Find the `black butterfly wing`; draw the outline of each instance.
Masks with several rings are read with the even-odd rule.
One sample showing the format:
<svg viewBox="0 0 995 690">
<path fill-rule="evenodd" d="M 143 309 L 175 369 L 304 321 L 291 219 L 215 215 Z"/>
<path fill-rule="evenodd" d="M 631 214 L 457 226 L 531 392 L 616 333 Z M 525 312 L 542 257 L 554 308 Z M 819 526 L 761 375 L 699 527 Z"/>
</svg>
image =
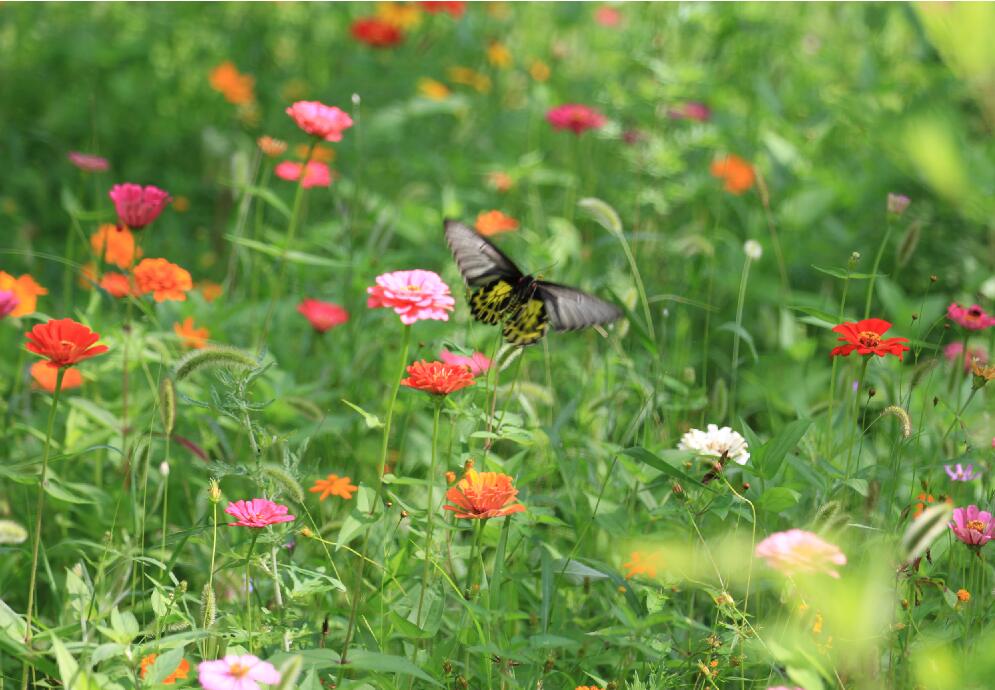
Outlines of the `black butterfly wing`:
<svg viewBox="0 0 995 690">
<path fill-rule="evenodd" d="M 545 306 L 545 312 L 551 326 L 557 331 L 569 331 L 597 325 L 604 325 L 612 322 L 623 316 L 623 311 L 616 305 L 574 288 L 538 280 L 535 295 L 542 300 Z"/>
<path fill-rule="evenodd" d="M 461 274 L 469 287 L 485 287 L 499 280 L 505 281 L 512 285 L 516 285 L 523 274 L 507 256 L 488 240 L 471 228 L 455 220 L 445 220 L 445 236 Z"/>
</svg>

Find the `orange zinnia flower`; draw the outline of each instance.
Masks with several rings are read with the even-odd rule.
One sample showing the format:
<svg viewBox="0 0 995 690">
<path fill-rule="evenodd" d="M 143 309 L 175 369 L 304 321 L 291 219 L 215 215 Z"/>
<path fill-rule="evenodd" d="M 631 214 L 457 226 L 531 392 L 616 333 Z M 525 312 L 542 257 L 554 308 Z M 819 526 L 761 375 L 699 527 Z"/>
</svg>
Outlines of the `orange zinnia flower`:
<svg viewBox="0 0 995 690">
<path fill-rule="evenodd" d="M 186 292 L 193 288 L 192 278 L 185 269 L 162 258 L 152 258 L 142 260 L 134 270 L 133 274 L 139 294 L 146 294 L 152 291 L 155 302 L 162 302 L 167 300 L 186 301 Z"/>
<path fill-rule="evenodd" d="M 498 41 L 492 41 L 487 48 L 487 57 L 490 64 L 499 69 L 504 69 L 508 67 L 512 64 L 512 54 L 505 44 Z"/>
<path fill-rule="evenodd" d="M 104 353 L 108 350 L 107 346 L 94 344 L 99 340 L 100 336 L 84 325 L 70 319 L 50 320 L 44 324 L 36 324 L 31 331 L 25 334 L 27 340 L 26 347 L 30 352 L 46 357 L 55 367 L 68 367 L 81 361 Z"/>
<path fill-rule="evenodd" d="M 401 380 L 400 384 L 436 395 L 444 396 L 468 386 L 475 385 L 474 377 L 466 366 L 446 363 L 436 361 L 428 362 L 421 360 L 407 367 L 408 378 Z"/>
<path fill-rule="evenodd" d="M 525 506 L 516 502 L 517 491 L 512 484 L 512 478 L 508 475 L 495 472 L 478 472 L 470 468 L 462 479 L 446 492 L 446 499 L 456 505 L 445 505 L 443 509 L 453 511 L 456 518 L 475 519 L 488 519 L 525 511 Z"/>
<path fill-rule="evenodd" d="M 478 216 L 475 223 L 475 227 L 483 236 L 491 236 L 497 234 L 516 230 L 520 224 L 514 219 L 497 210 L 493 210 L 486 212 L 481 212 Z"/>
<path fill-rule="evenodd" d="M 90 238 L 90 243 L 93 250 L 97 255 L 102 255 L 104 261 L 122 268 L 130 267 L 134 260 L 140 256 L 140 251 L 136 247 L 134 237 L 130 229 L 125 226 L 120 226 L 112 224 L 102 224 Z"/>
<path fill-rule="evenodd" d="M 59 367 L 47 361 L 39 360 L 30 366 L 30 373 L 38 387 L 50 393 L 54 392 Z M 63 391 L 80 387 L 84 381 L 80 372 L 77 368 L 67 367 L 64 372 L 62 387 Z"/>
<path fill-rule="evenodd" d="M 12 292 L 18 298 L 18 304 L 8 315 L 12 317 L 18 317 L 35 312 L 37 305 L 37 296 L 48 294 L 48 290 L 39 285 L 30 275 L 24 274 L 17 278 L 0 270 L 0 292 Z"/>
<path fill-rule="evenodd" d="M 287 143 L 269 136 L 262 136 L 257 141 L 257 145 L 264 154 L 271 157 L 278 157 L 286 151 Z"/>
<path fill-rule="evenodd" d="M 422 96 L 434 101 L 442 101 L 449 97 L 451 91 L 444 84 L 436 80 L 429 78 L 421 78 L 417 83 L 418 90 Z"/>
<path fill-rule="evenodd" d="M 211 87 L 222 94 L 230 103 L 237 105 L 246 104 L 254 100 L 254 78 L 250 75 L 240 73 L 236 66 L 230 61 L 225 61 L 212 70 L 210 76 Z"/>
<path fill-rule="evenodd" d="M 739 195 L 747 191 L 753 186 L 755 179 L 755 173 L 753 167 L 745 160 L 735 155 L 730 155 L 712 162 L 710 170 L 712 175 L 725 181 L 724 188 L 732 194 Z"/>
<path fill-rule="evenodd" d="M 208 338 L 210 334 L 206 327 L 196 328 L 192 317 L 188 317 L 181 323 L 173 323 L 173 330 L 180 339 L 185 348 L 199 349 L 205 347 Z"/>
<path fill-rule="evenodd" d="M 340 477 L 335 474 L 329 474 L 326 479 L 317 479 L 312 487 L 309 488 L 309 492 L 316 493 L 320 493 L 319 501 L 322 501 L 330 495 L 338 496 L 346 500 L 351 499 L 354 492 L 358 490 L 357 486 L 351 484 L 351 478 L 344 476 Z"/>
<path fill-rule="evenodd" d="M 212 302 L 223 294 L 223 287 L 221 284 L 206 280 L 198 282 L 197 287 L 200 291 L 205 301 L 209 303 Z"/>
<path fill-rule="evenodd" d="M 177 679 L 186 679 L 190 669 L 190 663 L 185 659 L 181 659 L 180 663 L 174 671 L 160 682 L 164 684 L 175 684 Z M 155 662 L 157 655 L 153 653 L 142 658 L 140 663 L 141 669 L 141 677 L 145 679 L 149 669 Z"/>
<path fill-rule="evenodd" d="M 501 171 L 493 171 L 487 174 L 488 185 L 498 192 L 508 192 L 514 185 L 514 180 L 508 173 Z"/>
<path fill-rule="evenodd" d="M 128 276 L 119 273 L 109 272 L 104 274 L 100 281 L 99 285 L 112 296 L 116 298 L 123 298 L 129 295 L 135 295 L 137 294 Z"/>
</svg>

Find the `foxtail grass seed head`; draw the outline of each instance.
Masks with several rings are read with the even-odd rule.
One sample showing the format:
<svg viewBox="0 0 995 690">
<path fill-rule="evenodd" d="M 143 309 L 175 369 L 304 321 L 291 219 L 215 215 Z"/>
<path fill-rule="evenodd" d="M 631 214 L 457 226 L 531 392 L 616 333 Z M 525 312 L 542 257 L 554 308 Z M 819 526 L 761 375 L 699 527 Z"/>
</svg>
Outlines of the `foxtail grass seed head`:
<svg viewBox="0 0 995 690">
<path fill-rule="evenodd" d="M 885 408 L 882 413 L 882 416 L 894 416 L 898 418 L 902 436 L 909 439 L 912 433 L 912 421 L 910 415 L 903 407 L 892 405 Z"/>
</svg>

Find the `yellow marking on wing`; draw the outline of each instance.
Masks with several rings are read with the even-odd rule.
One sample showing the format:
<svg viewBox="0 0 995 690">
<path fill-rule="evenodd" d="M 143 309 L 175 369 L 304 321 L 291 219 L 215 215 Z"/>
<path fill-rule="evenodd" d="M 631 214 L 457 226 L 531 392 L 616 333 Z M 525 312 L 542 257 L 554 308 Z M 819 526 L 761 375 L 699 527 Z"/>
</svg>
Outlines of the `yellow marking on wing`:
<svg viewBox="0 0 995 690">
<path fill-rule="evenodd" d="M 503 336 L 508 343 L 515 345 L 528 345 L 539 341 L 545 334 L 548 328 L 548 317 L 543 300 L 533 298 L 516 309 L 508 317 L 503 328 Z"/>
</svg>

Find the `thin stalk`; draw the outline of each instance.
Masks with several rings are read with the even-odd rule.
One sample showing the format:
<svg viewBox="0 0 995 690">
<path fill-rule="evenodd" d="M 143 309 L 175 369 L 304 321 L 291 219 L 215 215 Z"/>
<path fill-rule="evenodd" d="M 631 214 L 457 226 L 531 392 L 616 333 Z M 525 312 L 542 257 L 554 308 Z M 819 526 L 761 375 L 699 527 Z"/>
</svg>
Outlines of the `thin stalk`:
<svg viewBox="0 0 995 690">
<path fill-rule="evenodd" d="M 826 430 L 824 454 L 827 460 L 831 459 L 832 441 L 833 436 L 832 431 L 835 402 L 835 390 L 837 377 L 838 357 L 833 357 L 832 360 Z M 844 279 L 843 289 L 837 321 L 839 323 L 843 323 L 851 271 L 851 263 L 848 263 L 846 276 Z"/>
<path fill-rule="evenodd" d="M 942 440 L 946 441 L 946 439 L 960 420 L 963 414 L 973 399 L 980 388 L 973 387 L 968 397 L 958 411 L 954 420 L 945 433 Z"/>
<path fill-rule="evenodd" d="M 440 418 L 443 398 L 440 397 L 436 402 L 434 411 L 431 450 L 431 460 L 428 481 L 427 524 L 424 551 L 425 558 L 416 616 L 416 625 L 421 626 L 421 618 L 425 591 L 428 585 L 432 548 L 432 542 L 435 510 L 434 497 L 434 487 L 436 478 L 437 458 L 438 454 L 437 449 Z"/>
<path fill-rule="evenodd" d="M 890 212 L 887 218 L 885 235 L 877 251 L 869 280 L 865 304 L 865 308 L 864 319 L 869 318 L 877 272 L 885 250 L 893 229 L 892 215 Z"/>
<path fill-rule="evenodd" d="M 252 613 L 253 607 L 251 592 L 251 559 L 259 534 L 259 529 L 253 529 L 253 534 L 246 560 L 245 577 L 246 593 L 247 615 L 248 641 L 248 648 L 250 654 L 254 652 L 253 628 L 253 617 Z"/>
<path fill-rule="evenodd" d="M 215 571 L 216 554 L 218 527 L 217 513 L 218 505 L 216 501 L 212 500 L 212 510 L 213 514 L 211 559 L 207 585 L 213 594 L 213 578 Z M 203 620 L 203 627 L 207 628 L 207 620 Z"/>
<path fill-rule="evenodd" d="M 734 333 L 731 368 L 731 381 L 729 402 L 730 410 L 729 416 L 730 420 L 735 421 L 739 357 L 740 332 L 742 328 L 742 318 L 750 268 L 753 259 L 747 256 L 742 272 L 737 301 L 736 318 L 736 329 Z"/>
<path fill-rule="evenodd" d="M 864 356 L 862 364 L 857 389 L 854 393 L 854 401 L 851 410 L 851 415 L 854 425 L 854 434 L 848 446 L 845 477 L 844 484 L 850 479 L 853 449 L 857 442 L 857 435 L 863 433 L 857 419 L 857 407 L 864 388 L 864 384 L 867 367 L 870 360 L 868 356 Z"/>
</svg>

